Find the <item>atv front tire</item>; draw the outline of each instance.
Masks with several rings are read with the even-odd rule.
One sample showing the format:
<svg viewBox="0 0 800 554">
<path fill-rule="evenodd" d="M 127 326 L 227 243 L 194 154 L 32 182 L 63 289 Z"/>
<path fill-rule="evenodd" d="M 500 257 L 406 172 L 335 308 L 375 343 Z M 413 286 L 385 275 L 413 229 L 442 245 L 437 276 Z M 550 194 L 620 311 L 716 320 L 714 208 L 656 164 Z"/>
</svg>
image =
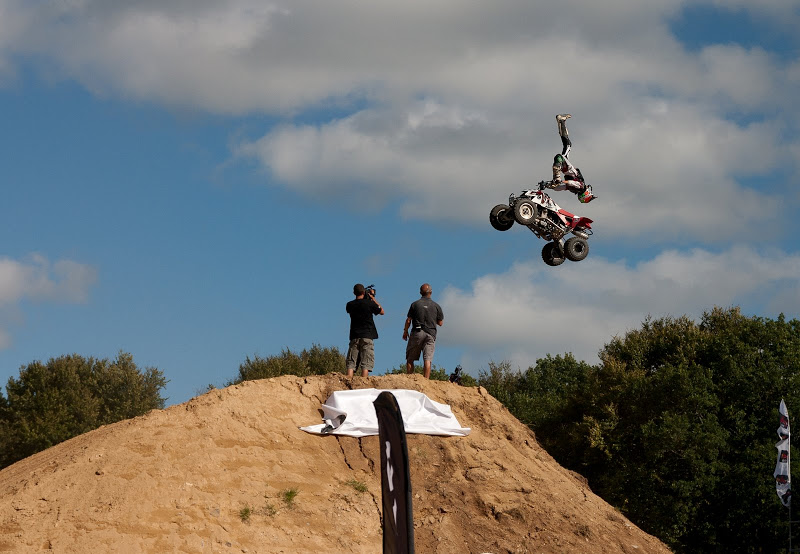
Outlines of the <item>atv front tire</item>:
<svg viewBox="0 0 800 554">
<path fill-rule="evenodd" d="M 554 267 L 560 265 L 565 261 L 565 257 L 561 252 L 558 244 L 554 242 L 550 242 L 545 244 L 542 250 L 542 260 L 548 265 Z"/>
<path fill-rule="evenodd" d="M 514 211 L 515 217 L 518 222 L 523 225 L 530 225 L 537 217 L 538 212 L 537 205 L 530 201 L 525 199 L 520 199 L 515 202 Z"/>
<path fill-rule="evenodd" d="M 507 231 L 513 226 L 514 220 L 510 211 L 510 206 L 503 204 L 499 204 L 492 209 L 489 216 L 490 222 L 493 228 L 499 231 Z"/>
<path fill-rule="evenodd" d="M 589 247 L 588 243 L 585 239 L 575 236 L 570 238 L 565 242 L 564 249 L 566 257 L 572 261 L 578 262 L 586 258 L 589 252 Z"/>
</svg>

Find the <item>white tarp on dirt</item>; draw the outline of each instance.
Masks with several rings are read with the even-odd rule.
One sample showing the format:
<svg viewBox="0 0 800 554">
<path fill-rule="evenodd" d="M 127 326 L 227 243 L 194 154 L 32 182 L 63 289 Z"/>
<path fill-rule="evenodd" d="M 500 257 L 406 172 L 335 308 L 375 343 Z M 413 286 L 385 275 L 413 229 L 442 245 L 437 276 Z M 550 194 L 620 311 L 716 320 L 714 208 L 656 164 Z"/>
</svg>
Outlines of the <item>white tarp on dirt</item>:
<svg viewBox="0 0 800 554">
<path fill-rule="evenodd" d="M 378 434 L 378 424 L 373 402 L 383 390 L 372 389 L 334 391 L 322 406 L 324 423 L 300 428 L 310 433 L 321 434 L 330 434 L 360 437 Z M 462 427 L 453 414 L 449 405 L 436 402 L 430 399 L 424 394 L 417 391 L 400 389 L 387 390 L 394 395 L 400 408 L 406 433 L 453 436 L 467 436 L 472 429 Z"/>
</svg>

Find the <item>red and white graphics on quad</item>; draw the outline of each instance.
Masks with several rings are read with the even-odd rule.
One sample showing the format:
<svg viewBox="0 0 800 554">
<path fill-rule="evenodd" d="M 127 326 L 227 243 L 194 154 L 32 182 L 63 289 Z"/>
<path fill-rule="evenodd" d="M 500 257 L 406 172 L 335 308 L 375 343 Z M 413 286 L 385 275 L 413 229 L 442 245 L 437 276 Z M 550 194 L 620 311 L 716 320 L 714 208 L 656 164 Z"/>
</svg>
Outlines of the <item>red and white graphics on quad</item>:
<svg viewBox="0 0 800 554">
<path fill-rule="evenodd" d="M 500 231 L 505 231 L 511 228 L 515 221 L 531 230 L 537 237 L 548 241 L 542 249 L 542 258 L 547 265 L 558 266 L 566 259 L 577 262 L 585 259 L 589 251 L 588 239 L 592 232 L 592 219 L 577 216 L 563 209 L 543 190 L 546 186 L 545 182 L 540 182 L 538 190 L 523 190 L 519 196 L 510 195 L 508 204 L 500 204 L 491 209 L 490 220 L 492 227 Z M 565 239 L 569 234 L 574 235 Z"/>
</svg>

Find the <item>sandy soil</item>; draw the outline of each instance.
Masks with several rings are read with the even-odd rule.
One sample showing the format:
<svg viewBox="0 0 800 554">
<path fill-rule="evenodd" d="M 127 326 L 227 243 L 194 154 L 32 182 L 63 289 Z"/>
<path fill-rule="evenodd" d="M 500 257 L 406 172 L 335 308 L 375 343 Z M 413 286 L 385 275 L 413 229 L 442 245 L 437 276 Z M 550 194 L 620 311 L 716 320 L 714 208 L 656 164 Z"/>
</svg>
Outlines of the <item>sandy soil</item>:
<svg viewBox="0 0 800 554">
<path fill-rule="evenodd" d="M 404 375 L 349 379 L 339 374 L 306 378 L 288 377 L 249 382 L 208 393 L 189 402 L 89 432 L 17 463 L 0 472 L 0 552 L 210 552 L 289 553 L 308 552 L 381 553 L 380 473 L 377 437 L 358 438 L 310 435 L 297 427 L 321 423 L 319 407 L 332 391 L 355 388 L 410 389 L 424 392 L 433 400 L 450 405 L 461 425 L 473 428 L 470 437 L 408 436 L 417 553 L 559 553 L 570 552 L 647 553 L 670 552 L 659 540 L 643 532 L 592 492 L 582 477 L 559 466 L 536 442 L 534 434 L 482 388 L 466 388 Z"/>
</svg>

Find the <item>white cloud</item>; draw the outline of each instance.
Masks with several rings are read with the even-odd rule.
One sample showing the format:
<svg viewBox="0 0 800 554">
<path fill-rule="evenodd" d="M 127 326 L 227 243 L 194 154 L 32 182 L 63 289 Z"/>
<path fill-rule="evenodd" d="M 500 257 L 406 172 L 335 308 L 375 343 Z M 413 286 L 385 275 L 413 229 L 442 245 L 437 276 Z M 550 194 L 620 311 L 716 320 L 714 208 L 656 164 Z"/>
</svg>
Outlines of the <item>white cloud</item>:
<svg viewBox="0 0 800 554">
<path fill-rule="evenodd" d="M 96 281 L 96 271 L 90 266 L 69 260 L 60 260 L 52 263 L 39 254 L 33 254 L 24 261 L 19 261 L 6 257 L 0 258 L 0 306 L 14 304 L 24 299 L 76 303 L 86 302 L 88 296 L 88 288 Z"/>
<path fill-rule="evenodd" d="M 508 0 L 494 3 L 442 1 L 436 3 L 375 1 L 366 3 L 349 0 L 333 3 L 279 0 L 267 3 L 256 0 L 183 0 L 110 2 L 88 0 L 48 3 L 6 0 L 2 12 L 7 37 L 0 44 L 0 52 L 40 54 L 59 75 L 81 81 L 96 90 L 220 112 L 301 109 L 318 102 L 359 95 L 394 104 L 423 94 L 443 97 L 447 103 L 468 101 L 501 109 L 508 101 L 518 107 L 541 103 L 570 105 L 603 105 L 625 85 L 643 85 L 668 91 L 699 88 L 711 95 L 742 95 L 730 87 L 730 70 L 765 67 L 759 74 L 772 82 L 780 72 L 759 52 L 747 52 L 736 46 L 718 48 L 700 60 L 686 53 L 670 34 L 668 24 L 684 4 L 676 0 L 641 2 L 622 0 L 594 5 L 578 0 L 558 3 Z M 737 83 L 751 90 L 765 85 L 743 81 Z"/>
<path fill-rule="evenodd" d="M 767 102 L 774 102 L 776 93 L 783 97 L 786 91 L 781 88 L 784 83 L 781 68 L 771 60 L 767 52 L 759 48 L 749 50 L 735 45 L 715 45 L 706 48 L 701 52 L 699 61 L 704 74 L 699 84 L 710 96 L 727 97 L 734 106 L 745 108 L 757 108 Z M 704 86 L 708 82 L 708 87 Z"/>
<path fill-rule="evenodd" d="M 536 181 L 549 178 L 551 159 L 559 144 L 553 117 L 539 112 L 539 119 L 549 125 L 547 131 L 524 133 L 512 119 L 492 118 L 489 113 L 423 99 L 402 112 L 379 109 L 365 110 L 346 118 L 318 126 L 281 126 L 257 141 L 241 145 L 238 153 L 257 157 L 279 182 L 313 195 L 349 199 L 370 185 L 376 198 L 400 200 L 401 213 L 407 217 L 485 225 L 490 207 L 505 200 L 509 193 L 535 186 Z M 577 115 L 571 124 L 574 145 L 573 156 L 600 198 L 589 206 L 581 206 L 570 193 L 555 193 L 555 198 L 565 209 L 593 217 L 606 237 L 647 235 L 649 241 L 660 242 L 690 237 L 701 243 L 751 235 L 748 226 L 771 225 L 782 206 L 774 195 L 756 193 L 739 185 L 739 176 L 768 171 L 787 150 L 780 145 L 771 123 L 740 126 L 709 116 L 693 105 L 661 102 L 638 107 L 636 115 L 584 123 Z"/>
<path fill-rule="evenodd" d="M 778 313 L 796 314 L 800 309 L 800 256 L 773 249 L 754 249 L 736 246 L 718 253 L 697 249 L 686 252 L 668 251 L 634 265 L 591 257 L 579 263 L 566 262 L 558 268 L 550 268 L 538 262 L 519 264 L 503 274 L 486 275 L 474 281 L 471 290 L 446 289 L 441 301 L 446 317 L 447 333 L 442 333 L 442 344 L 464 348 L 467 359 L 488 361 L 500 351 L 502 358 L 507 358 L 524 369 L 545 355 L 572 352 L 577 358 L 597 363 L 597 352 L 614 336 L 639 327 L 645 313 L 654 317 L 687 315 L 697 318 L 715 306 L 741 305 L 744 311 L 777 317 Z"/>
<path fill-rule="evenodd" d="M 33 254 L 21 261 L 5 257 L 0 257 L 0 314 L 14 314 L 19 311 L 21 302 L 26 301 L 66 303 L 85 303 L 88 299 L 88 291 L 96 280 L 96 270 L 90 266 L 69 260 L 60 260 L 52 263 L 39 254 Z M 9 333 L 0 326 L 0 349 L 7 347 L 11 341 Z M 6 326 L 8 319 L 17 319 L 13 317 L 3 317 Z"/>
<path fill-rule="evenodd" d="M 559 111 L 572 111 L 573 157 L 600 196 L 591 206 L 581 206 L 566 192 L 559 198 L 564 208 L 594 217 L 608 238 L 647 236 L 650 241 L 695 240 L 699 245 L 752 236 L 747 228 L 787 223 L 786 182 L 756 194 L 746 186 L 748 177 L 768 174 L 777 164 L 793 174 L 799 165 L 796 131 L 800 129 L 798 60 L 787 64 L 766 50 L 733 44 L 711 45 L 696 52 L 686 50 L 670 32 L 670 23 L 687 4 L 678 0 L 643 2 L 616 0 L 595 5 L 577 0 L 558 3 L 515 0 L 488 3 L 447 0 L 438 2 L 336 2 L 232 0 L 184 0 L 109 2 L 92 0 L 46 3 L 7 0 L 0 15 L 15 23 L 8 38 L 0 39 L 0 61 L 12 54 L 34 54 L 54 76 L 78 80 L 97 92 L 222 113 L 269 112 L 287 117 L 282 123 L 239 145 L 238 154 L 256 157 L 278 183 L 310 196 L 348 200 L 370 196 L 375 202 L 398 201 L 403 217 L 486 225 L 488 210 L 512 193 L 549 177 L 551 155 L 561 147 L 552 117 Z M 355 112 L 332 121 L 308 124 L 292 123 L 295 114 L 329 105 L 350 108 Z M 753 10 L 754 15 L 772 14 L 781 2 L 762 0 L 758 5 L 739 2 L 721 8 Z"/>
</svg>

